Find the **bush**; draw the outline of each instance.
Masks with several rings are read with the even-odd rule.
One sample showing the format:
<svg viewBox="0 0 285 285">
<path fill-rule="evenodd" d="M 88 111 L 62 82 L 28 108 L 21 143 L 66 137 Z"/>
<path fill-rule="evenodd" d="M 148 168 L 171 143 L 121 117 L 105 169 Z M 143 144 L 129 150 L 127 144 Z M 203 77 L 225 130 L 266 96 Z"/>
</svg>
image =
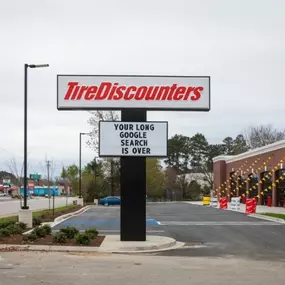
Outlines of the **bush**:
<svg viewBox="0 0 285 285">
<path fill-rule="evenodd" d="M 63 244 L 61 243 L 66 243 L 67 239 L 66 233 L 65 235 L 63 232 L 58 232 L 54 234 L 53 237 L 53 241 L 54 243 L 58 243 Z"/>
<path fill-rule="evenodd" d="M 34 227 L 37 226 L 41 225 L 42 221 L 40 218 L 34 217 L 33 220 L 33 225 Z"/>
<path fill-rule="evenodd" d="M 38 237 L 42 238 L 46 236 L 47 234 L 45 228 L 41 227 L 36 227 L 38 228 L 35 228 L 32 232 Z"/>
<path fill-rule="evenodd" d="M 52 232 L 52 230 L 50 225 L 46 224 L 47 225 L 43 225 L 42 228 L 45 230 L 46 234 L 46 235 L 50 235 Z"/>
<path fill-rule="evenodd" d="M 15 225 L 17 225 L 23 230 L 25 230 L 27 228 L 27 224 L 26 224 L 22 222 L 19 222 Z"/>
<path fill-rule="evenodd" d="M 10 231 L 5 228 L 1 229 L 0 230 L 0 238 L 3 237 L 9 237 L 11 235 Z"/>
<path fill-rule="evenodd" d="M 88 229 L 84 232 L 89 235 L 91 239 L 95 239 L 98 235 L 98 231 L 94 228 L 89 228 L 91 229 Z"/>
<path fill-rule="evenodd" d="M 13 221 L 4 221 L 6 222 L 1 222 L 0 225 L 0 229 L 3 229 L 11 225 L 13 225 L 17 222 Z"/>
<path fill-rule="evenodd" d="M 34 233 L 33 232 L 29 234 L 23 236 L 23 241 L 26 242 L 33 242 L 37 240 L 38 238 L 38 236 Z"/>
<path fill-rule="evenodd" d="M 90 235 L 89 235 L 85 233 L 79 234 L 81 233 L 77 234 L 75 239 L 77 244 L 84 245 L 89 245 L 91 240 Z"/>
<path fill-rule="evenodd" d="M 74 239 L 75 237 L 79 232 L 75 227 L 68 227 L 60 229 L 60 232 L 64 233 L 66 235 L 67 239 Z"/>
<path fill-rule="evenodd" d="M 18 224 L 13 224 L 9 225 L 7 228 L 6 226 L 6 230 L 8 230 L 9 231 L 11 235 L 18 234 L 22 234 L 23 230 Z"/>
</svg>

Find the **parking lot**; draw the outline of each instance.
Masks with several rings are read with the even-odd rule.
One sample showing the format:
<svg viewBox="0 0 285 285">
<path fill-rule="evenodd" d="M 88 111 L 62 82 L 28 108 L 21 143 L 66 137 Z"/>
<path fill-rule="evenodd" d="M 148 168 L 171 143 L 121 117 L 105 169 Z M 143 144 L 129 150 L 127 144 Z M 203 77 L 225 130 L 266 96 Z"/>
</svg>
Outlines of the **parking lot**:
<svg viewBox="0 0 285 285">
<path fill-rule="evenodd" d="M 181 249 L 157 253 L 156 255 L 187 256 L 231 256 L 270 260 L 283 260 L 285 247 L 284 239 L 285 233 L 285 225 L 274 222 L 266 221 L 247 216 L 242 213 L 228 211 L 184 203 L 171 203 L 151 204 L 147 204 L 147 234 L 168 236 L 174 238 L 178 241 L 185 242 L 185 247 Z M 83 230 L 89 227 L 96 227 L 101 234 L 120 234 L 120 208 L 115 206 L 111 207 L 100 206 L 91 208 L 82 215 L 71 218 L 56 226 L 54 230 L 67 226 L 76 226 L 78 229 Z"/>
</svg>

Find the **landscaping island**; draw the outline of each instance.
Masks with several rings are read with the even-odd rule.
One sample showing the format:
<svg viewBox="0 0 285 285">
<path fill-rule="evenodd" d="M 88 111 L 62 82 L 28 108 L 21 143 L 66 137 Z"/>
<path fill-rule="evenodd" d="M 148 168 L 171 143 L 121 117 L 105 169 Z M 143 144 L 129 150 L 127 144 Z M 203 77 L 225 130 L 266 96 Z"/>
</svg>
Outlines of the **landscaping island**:
<svg viewBox="0 0 285 285">
<path fill-rule="evenodd" d="M 86 231 L 81 233 L 74 227 L 69 227 L 63 228 L 56 232 L 52 232 L 52 227 L 45 222 L 52 222 L 56 217 L 77 211 L 83 207 L 72 205 L 70 206 L 62 207 L 55 209 L 55 215 L 53 215 L 52 210 L 47 210 L 35 212 L 33 214 L 33 229 L 27 229 L 26 224 L 17 221 L 17 217 L 0 218 L 0 244 L 7 245 L 7 248 L 2 249 L 1 251 L 9 250 L 10 245 L 16 246 L 17 245 L 45 245 L 52 246 L 50 245 L 67 246 L 84 246 L 99 247 L 102 243 L 105 237 L 98 235 L 98 231 L 94 228 L 87 229 Z"/>
</svg>

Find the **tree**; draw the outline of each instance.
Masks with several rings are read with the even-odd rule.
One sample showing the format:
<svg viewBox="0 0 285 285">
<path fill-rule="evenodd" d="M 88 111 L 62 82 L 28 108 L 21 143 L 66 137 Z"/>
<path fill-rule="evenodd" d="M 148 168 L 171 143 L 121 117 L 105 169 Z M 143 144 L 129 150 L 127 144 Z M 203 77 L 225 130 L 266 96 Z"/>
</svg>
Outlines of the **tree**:
<svg viewBox="0 0 285 285">
<path fill-rule="evenodd" d="M 243 153 L 249 150 L 250 148 L 247 143 L 247 142 L 242 134 L 238 134 L 233 142 L 233 154 L 236 155 Z"/>
<path fill-rule="evenodd" d="M 199 133 L 196 134 L 190 138 L 190 145 L 191 163 L 191 167 L 197 172 L 201 171 L 201 169 L 206 162 L 207 160 L 208 146 L 209 146 L 208 142 L 206 138 L 203 134 Z"/>
<path fill-rule="evenodd" d="M 0 180 L 6 179 L 10 179 L 11 183 L 12 184 L 18 185 L 16 184 L 18 184 L 18 180 L 14 174 L 4 171 L 0 171 Z"/>
<path fill-rule="evenodd" d="M 225 149 L 225 154 L 227 155 L 231 155 L 233 154 L 234 144 L 234 139 L 231 137 L 226 137 L 223 141 L 223 142 Z"/>
<path fill-rule="evenodd" d="M 89 113 L 93 116 L 90 117 L 88 121 L 89 124 L 92 128 L 92 130 L 89 141 L 87 141 L 87 145 L 97 152 L 98 151 L 99 141 L 99 122 L 102 121 L 118 121 L 120 118 L 120 113 L 116 111 L 95 111 Z M 118 160 L 113 159 L 115 158 L 111 158 L 108 160 L 110 164 L 110 169 L 111 191 L 111 195 L 114 195 L 116 188 L 115 175 L 118 173 L 115 173 L 116 169 L 115 168 L 118 163 Z"/>
<path fill-rule="evenodd" d="M 153 198 L 161 198 L 164 196 L 165 192 L 165 178 L 166 178 L 158 159 L 154 158 L 147 158 L 146 161 L 146 189 L 148 197 Z"/>
<path fill-rule="evenodd" d="M 189 169 L 190 149 L 190 138 L 186 136 L 176 134 L 168 140 L 168 158 L 164 161 L 168 167 L 170 167 L 174 168 L 176 172 L 180 174 L 183 173 L 187 173 Z"/>
<path fill-rule="evenodd" d="M 21 186 L 23 183 L 23 176 L 24 164 L 22 163 L 20 171 L 19 170 L 15 157 L 11 157 L 8 162 L 8 166 L 10 171 L 14 176 L 16 178 L 15 183 L 17 186 Z"/>
<path fill-rule="evenodd" d="M 254 149 L 260 147 L 265 146 L 272 143 L 285 139 L 285 130 L 280 130 L 276 129 L 271 125 L 260 125 L 258 126 L 252 126 L 245 130 L 244 132 L 244 136 L 250 149 Z"/>
<path fill-rule="evenodd" d="M 185 174 L 179 175 L 177 178 L 177 183 L 182 191 L 182 195 L 183 199 L 190 200 L 196 200 L 200 198 L 201 192 L 201 186 L 195 179 L 195 174 L 192 173 L 187 175 Z"/>
<path fill-rule="evenodd" d="M 78 194 L 79 185 L 78 184 L 79 170 L 77 165 L 76 164 L 72 164 L 72 165 L 67 166 L 67 168 L 63 167 L 61 175 L 62 178 L 68 180 L 72 187 L 72 190 L 73 194 Z"/>
<path fill-rule="evenodd" d="M 89 147 L 97 152 L 98 151 L 99 141 L 99 122 L 102 121 L 118 121 L 120 118 L 120 113 L 116 111 L 93 111 L 89 113 L 91 114 L 91 116 L 88 120 L 88 124 L 92 127 L 92 131 L 89 138 L 91 138 L 86 142 Z"/>
<path fill-rule="evenodd" d="M 224 148 L 224 154 L 227 155 L 237 155 L 245 152 L 249 150 L 249 146 L 248 146 L 246 141 L 243 135 L 242 134 L 238 134 L 234 140 L 232 137 L 227 137 L 223 140 Z"/>
<path fill-rule="evenodd" d="M 83 183 L 83 196 L 85 200 L 85 201 L 90 202 L 94 201 L 95 198 L 103 197 L 108 195 L 106 184 L 107 178 L 104 172 L 104 170 L 103 161 L 96 158 L 95 157 L 92 161 L 87 164 L 83 171 L 82 179 Z"/>
<path fill-rule="evenodd" d="M 115 194 L 119 196 L 120 190 L 120 159 L 111 158 L 107 158 L 103 160 L 103 168 L 105 179 L 105 189 L 107 189 L 108 195 L 114 196 Z"/>
</svg>

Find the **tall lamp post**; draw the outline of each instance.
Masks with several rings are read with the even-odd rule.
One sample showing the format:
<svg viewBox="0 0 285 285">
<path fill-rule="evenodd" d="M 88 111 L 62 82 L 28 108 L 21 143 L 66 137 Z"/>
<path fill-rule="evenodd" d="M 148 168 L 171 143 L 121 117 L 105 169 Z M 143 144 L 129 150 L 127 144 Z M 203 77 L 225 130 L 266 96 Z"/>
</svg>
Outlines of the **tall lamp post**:
<svg viewBox="0 0 285 285">
<path fill-rule="evenodd" d="M 41 64 L 37 65 L 33 64 L 24 64 L 24 168 L 24 204 L 22 207 L 23 210 L 28 209 L 29 209 L 28 205 L 27 204 L 27 106 L 28 102 L 27 97 L 27 82 L 28 68 L 38 68 L 49 67 L 49 64 Z"/>
<path fill-rule="evenodd" d="M 80 131 L 79 140 L 79 198 L 82 198 L 82 179 L 81 175 L 82 177 L 81 171 L 82 173 L 81 168 L 81 150 L 82 146 L 81 148 L 82 142 L 82 135 L 89 135 L 92 133 L 81 133 Z"/>
</svg>

